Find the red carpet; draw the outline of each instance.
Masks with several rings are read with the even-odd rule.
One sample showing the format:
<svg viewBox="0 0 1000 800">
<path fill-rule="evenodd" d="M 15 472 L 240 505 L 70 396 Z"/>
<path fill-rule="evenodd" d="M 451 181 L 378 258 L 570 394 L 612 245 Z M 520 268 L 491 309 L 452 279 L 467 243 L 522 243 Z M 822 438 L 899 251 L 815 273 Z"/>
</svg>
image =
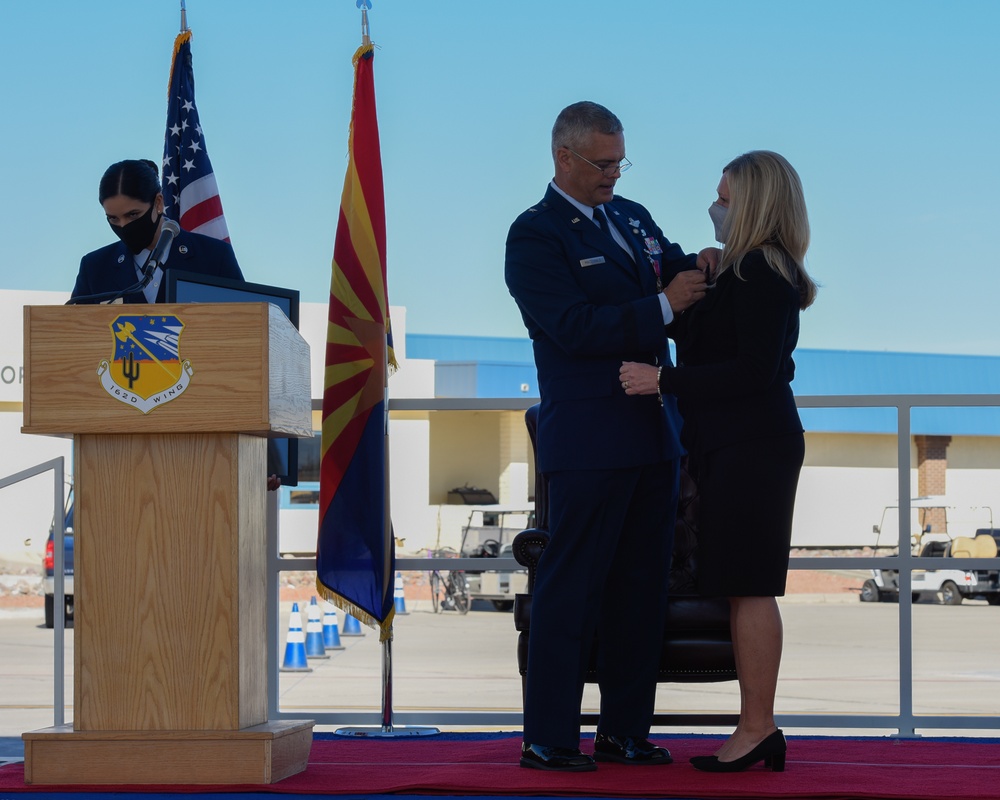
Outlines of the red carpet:
<svg viewBox="0 0 1000 800">
<path fill-rule="evenodd" d="M 361 739 L 327 738 L 321 733 L 313 743 L 308 770 L 269 787 L 255 786 L 58 787 L 61 792 L 269 792 L 291 794 L 365 795 L 408 794 L 688 798 L 899 798 L 903 800 L 1000 800 L 1000 741 L 973 739 L 903 740 L 899 739 L 791 737 L 785 773 L 772 773 L 759 766 L 743 773 L 728 775 L 700 773 L 687 764 L 688 757 L 713 751 L 718 737 L 655 737 L 673 753 L 676 763 L 667 767 L 638 768 L 602 763 L 596 773 L 556 774 L 518 768 L 519 734 L 451 734 L 415 739 Z M 54 787 L 28 787 L 23 784 L 23 764 L 0 768 L 0 797 L 12 792 L 51 792 Z"/>
</svg>

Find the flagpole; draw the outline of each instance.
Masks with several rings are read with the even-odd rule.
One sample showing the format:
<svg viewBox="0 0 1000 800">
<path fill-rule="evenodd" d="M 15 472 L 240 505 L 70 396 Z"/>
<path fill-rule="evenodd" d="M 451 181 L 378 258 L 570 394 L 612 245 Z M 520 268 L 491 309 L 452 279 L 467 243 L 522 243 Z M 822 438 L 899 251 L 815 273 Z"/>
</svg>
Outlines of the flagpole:
<svg viewBox="0 0 1000 800">
<path fill-rule="evenodd" d="M 189 30 L 187 25 L 186 14 L 186 4 L 185 0 L 180 0 L 181 15 L 181 19 L 180 32 L 183 33 Z"/>
<path fill-rule="evenodd" d="M 385 356 L 383 360 L 384 400 L 383 406 L 384 418 L 383 422 L 384 470 L 385 475 L 383 496 L 384 518 L 384 541 L 393 543 L 392 534 L 390 496 L 389 439 L 389 430 L 388 353 L 388 335 L 383 338 Z M 390 622 L 389 635 L 382 644 L 382 706 L 381 729 L 383 734 L 393 734 L 392 710 L 392 689 L 393 685 L 392 672 L 392 642 L 394 631 L 394 622 Z M 362 8 L 363 16 L 363 30 L 367 30 L 367 20 L 366 9 Z"/>
<path fill-rule="evenodd" d="M 382 696 L 381 725 L 377 728 L 364 726 L 335 729 L 334 734 L 359 737 L 396 738 L 406 736 L 419 736 L 440 734 L 440 729 L 432 726 L 405 726 L 397 727 L 393 726 L 392 695 L 393 684 L 392 673 L 392 644 L 394 623 L 390 622 L 388 634 L 382 642 Z M 383 505 L 384 513 L 384 541 L 393 543 L 390 509 L 389 464 L 389 425 L 388 356 L 389 350 L 388 331 L 384 335 L 383 379 L 384 393 L 383 411 L 384 483 Z M 368 47 L 371 43 L 368 22 L 367 10 L 371 8 L 371 0 L 355 0 L 362 13 L 362 45 Z"/>
<path fill-rule="evenodd" d="M 371 7 L 370 0 L 359 0 L 358 4 L 362 12 L 362 42 L 363 46 L 367 46 L 371 44 L 367 10 Z"/>
</svg>

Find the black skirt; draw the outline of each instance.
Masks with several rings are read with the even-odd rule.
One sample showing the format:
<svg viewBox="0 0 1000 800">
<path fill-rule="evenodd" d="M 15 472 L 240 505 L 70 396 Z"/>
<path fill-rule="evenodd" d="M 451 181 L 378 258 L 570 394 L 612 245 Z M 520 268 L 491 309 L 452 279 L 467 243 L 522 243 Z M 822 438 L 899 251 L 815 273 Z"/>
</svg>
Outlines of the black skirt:
<svg viewBox="0 0 1000 800">
<path fill-rule="evenodd" d="M 795 495 L 804 456 L 804 437 L 801 432 L 782 436 L 762 438 L 723 447 L 704 454 L 691 454 L 690 465 L 699 496 L 697 571 L 699 594 L 714 596 L 783 596 L 785 592 Z"/>
</svg>

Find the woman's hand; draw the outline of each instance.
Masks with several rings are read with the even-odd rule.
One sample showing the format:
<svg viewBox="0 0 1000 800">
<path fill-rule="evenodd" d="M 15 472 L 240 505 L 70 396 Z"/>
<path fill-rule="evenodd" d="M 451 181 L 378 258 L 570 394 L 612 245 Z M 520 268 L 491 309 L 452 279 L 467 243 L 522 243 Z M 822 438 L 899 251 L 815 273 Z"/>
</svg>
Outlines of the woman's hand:
<svg viewBox="0 0 1000 800">
<path fill-rule="evenodd" d="M 657 380 L 658 376 L 658 368 L 652 365 L 635 362 L 623 362 L 620 371 L 620 380 L 627 395 L 643 395 L 658 394 Z"/>
</svg>

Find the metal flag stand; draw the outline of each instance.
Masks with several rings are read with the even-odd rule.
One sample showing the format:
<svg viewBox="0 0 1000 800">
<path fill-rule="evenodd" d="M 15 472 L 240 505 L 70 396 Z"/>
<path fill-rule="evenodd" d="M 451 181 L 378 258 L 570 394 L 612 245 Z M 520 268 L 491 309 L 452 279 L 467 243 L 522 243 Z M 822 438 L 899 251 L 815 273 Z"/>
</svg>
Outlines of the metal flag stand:
<svg viewBox="0 0 1000 800">
<path fill-rule="evenodd" d="M 390 624 L 389 634 L 382 643 L 382 706 L 381 725 L 337 728 L 334 735 L 373 738 L 394 738 L 440 734 L 440 729 L 432 726 L 394 726 L 392 720 L 392 646 L 393 630 Z M 384 454 L 385 472 L 388 477 L 389 454 L 388 382 L 386 374 L 384 402 Z M 362 13 L 362 44 L 366 46 L 371 43 L 369 31 L 367 12 L 371 7 L 371 0 L 356 0 L 356 4 Z M 384 499 L 385 517 L 385 541 L 392 541 L 391 521 L 389 511 L 389 486 L 386 478 Z"/>
</svg>

